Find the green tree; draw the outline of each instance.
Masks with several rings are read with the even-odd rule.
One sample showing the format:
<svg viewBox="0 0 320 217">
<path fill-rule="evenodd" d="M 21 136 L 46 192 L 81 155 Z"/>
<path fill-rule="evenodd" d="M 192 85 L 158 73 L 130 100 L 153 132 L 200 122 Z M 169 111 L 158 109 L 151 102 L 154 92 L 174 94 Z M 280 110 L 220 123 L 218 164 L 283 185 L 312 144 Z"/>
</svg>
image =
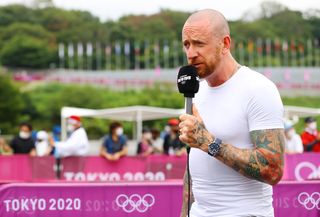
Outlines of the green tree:
<svg viewBox="0 0 320 217">
<path fill-rule="evenodd" d="M 29 8 L 22 5 L 8 5 L 10 6 L 6 6 L 0 7 L 0 26 L 7 26 L 14 23 L 18 22 L 33 23 L 37 23 L 37 18 L 35 15 L 34 10 Z"/>
<path fill-rule="evenodd" d="M 54 61 L 54 54 L 55 54 L 54 50 L 49 48 L 46 41 L 27 36 L 16 36 L 6 42 L 2 49 L 0 54 L 2 63 L 3 65 L 11 67 L 16 67 L 37 68 L 48 68 L 49 64 Z"/>
<path fill-rule="evenodd" d="M 0 74 L 0 127 L 1 133 L 5 134 L 12 133 L 12 132 L 16 127 L 21 118 L 21 115 L 23 111 L 24 107 L 24 103 L 22 95 L 20 93 L 18 88 L 10 81 L 9 77 L 6 76 L 2 74 Z"/>
</svg>

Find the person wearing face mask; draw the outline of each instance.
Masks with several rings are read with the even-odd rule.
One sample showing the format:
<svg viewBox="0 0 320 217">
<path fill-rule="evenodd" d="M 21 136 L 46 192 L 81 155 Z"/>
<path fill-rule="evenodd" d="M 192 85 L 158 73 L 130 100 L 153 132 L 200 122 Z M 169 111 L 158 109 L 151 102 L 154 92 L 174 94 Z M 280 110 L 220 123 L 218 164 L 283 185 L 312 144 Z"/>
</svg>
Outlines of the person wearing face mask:
<svg viewBox="0 0 320 217">
<path fill-rule="evenodd" d="M 305 126 L 306 126 L 304 131 L 301 135 L 301 138 L 304 146 L 304 150 L 307 152 L 320 152 L 320 134 L 318 130 L 317 129 L 317 123 L 315 118 L 311 117 L 307 117 L 306 119 L 305 117 Z"/>
<path fill-rule="evenodd" d="M 43 156 L 47 156 L 51 154 L 52 148 L 49 144 L 49 136 L 47 132 L 43 130 L 39 131 L 38 131 L 36 135 L 36 141 L 35 143 L 36 151 L 35 155 L 40 157 Z"/>
<path fill-rule="evenodd" d="M 302 141 L 300 137 L 301 136 L 297 134 L 294 128 L 293 122 L 287 121 L 284 126 L 285 132 L 285 141 L 286 139 L 285 148 L 285 153 L 290 154 L 302 153 L 303 151 L 303 146 Z"/>
<path fill-rule="evenodd" d="M 88 153 L 89 147 L 89 143 L 86 131 L 85 130 L 82 126 L 80 117 L 78 116 L 70 116 L 67 121 L 67 128 L 69 136 L 67 140 L 66 141 L 56 142 L 52 139 L 49 141 L 52 146 L 54 146 L 54 155 L 57 157 L 79 156 L 84 156 Z"/>
<path fill-rule="evenodd" d="M 32 126 L 28 123 L 24 123 L 26 122 L 19 124 L 19 134 L 13 138 L 13 139 L 10 143 L 11 148 L 12 148 L 14 154 L 28 154 L 32 155 L 32 153 L 35 153 L 35 142 L 31 135 L 32 131 Z"/>
<path fill-rule="evenodd" d="M 123 156 L 127 155 L 127 139 L 125 135 L 123 135 L 123 128 L 120 122 L 112 122 L 109 127 L 109 133 L 108 135 L 104 137 L 102 146 L 100 151 L 100 155 L 108 160 L 112 161 L 116 161 L 120 159 Z"/>
<path fill-rule="evenodd" d="M 168 155 L 172 155 L 179 156 L 186 154 L 185 144 L 179 140 L 179 120 L 175 119 L 171 119 L 168 122 L 169 127 L 170 125 L 170 132 L 166 135 L 164 139 L 163 148 L 164 154 Z"/>
<path fill-rule="evenodd" d="M 154 150 L 153 145 L 152 147 L 153 140 L 151 130 L 147 129 L 144 129 L 142 132 L 142 136 L 141 140 L 138 144 L 137 155 L 144 156 L 148 156 L 152 154 Z"/>
</svg>

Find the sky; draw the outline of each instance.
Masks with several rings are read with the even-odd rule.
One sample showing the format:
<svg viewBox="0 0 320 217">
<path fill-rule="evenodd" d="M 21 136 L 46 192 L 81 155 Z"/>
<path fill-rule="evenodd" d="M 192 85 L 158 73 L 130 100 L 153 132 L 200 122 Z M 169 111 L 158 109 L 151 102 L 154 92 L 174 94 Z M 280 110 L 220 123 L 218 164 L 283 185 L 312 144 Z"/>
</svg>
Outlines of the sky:
<svg viewBox="0 0 320 217">
<path fill-rule="evenodd" d="M 215 9 L 223 13 L 228 20 L 236 20 L 242 17 L 243 14 L 248 11 L 254 12 L 264 0 L 218 0 L 144 0 L 68 0 L 53 0 L 55 5 L 55 6 L 66 9 L 73 9 L 89 11 L 94 15 L 100 18 L 101 21 L 112 20 L 116 20 L 125 15 L 134 14 L 145 14 L 147 15 L 157 13 L 162 8 L 175 10 L 192 12 L 200 9 L 211 8 Z M 305 11 L 311 8 L 320 10 L 320 0 L 277 0 L 275 1 L 286 6 L 290 9 L 293 10 Z M 30 4 L 33 0 L 0 0 L 0 5 L 6 5 L 12 3 L 19 3 Z"/>
</svg>

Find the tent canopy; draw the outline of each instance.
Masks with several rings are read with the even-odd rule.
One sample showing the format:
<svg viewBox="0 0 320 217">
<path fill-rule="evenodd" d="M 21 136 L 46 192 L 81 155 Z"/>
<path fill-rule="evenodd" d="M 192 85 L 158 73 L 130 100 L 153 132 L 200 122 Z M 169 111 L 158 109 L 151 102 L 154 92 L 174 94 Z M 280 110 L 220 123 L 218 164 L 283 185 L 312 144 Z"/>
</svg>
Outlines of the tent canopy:
<svg viewBox="0 0 320 217">
<path fill-rule="evenodd" d="M 124 107 L 105 109 L 88 109 L 73 107 L 63 107 L 61 111 L 62 139 L 66 139 L 66 120 L 69 116 L 74 115 L 85 117 L 102 118 L 115 120 L 122 121 L 131 121 L 136 122 L 136 137 L 138 140 L 141 136 L 142 128 L 142 122 L 148 120 L 154 120 L 166 118 L 177 117 L 181 114 L 184 113 L 184 109 L 178 109 L 164 108 L 148 106 L 130 106 L 128 107 Z"/>
<path fill-rule="evenodd" d="M 142 128 L 142 122 L 148 120 L 154 120 L 166 118 L 178 117 L 180 114 L 185 113 L 185 109 L 176 109 L 166 108 L 147 106 L 138 106 L 121 107 L 117 108 L 103 109 L 89 109 L 73 107 L 63 107 L 61 111 L 61 116 L 62 138 L 64 141 L 66 138 L 66 120 L 68 116 L 75 115 L 85 117 L 102 118 L 121 121 L 129 121 L 136 122 L 136 139 L 141 138 Z M 300 117 L 313 116 L 320 115 L 320 109 L 304 107 L 292 106 L 284 106 L 285 114 L 285 119 L 290 119 L 297 122 Z"/>
</svg>

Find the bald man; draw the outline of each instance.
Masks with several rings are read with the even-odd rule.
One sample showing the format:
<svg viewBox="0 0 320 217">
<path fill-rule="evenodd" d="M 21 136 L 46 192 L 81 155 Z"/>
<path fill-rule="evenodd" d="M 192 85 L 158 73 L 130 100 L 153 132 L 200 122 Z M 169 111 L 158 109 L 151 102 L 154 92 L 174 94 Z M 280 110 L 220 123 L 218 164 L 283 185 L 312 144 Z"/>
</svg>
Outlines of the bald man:
<svg viewBox="0 0 320 217">
<path fill-rule="evenodd" d="M 245 66 L 241 66 L 233 57 L 230 51 L 231 41 L 228 23 L 222 14 L 217 11 L 208 9 L 199 11 L 191 15 L 184 24 L 182 32 L 183 45 L 189 64 L 196 66 L 201 79 L 199 91 L 194 98 L 193 115 L 184 114 L 180 116 L 180 140 L 190 146 L 191 202 L 190 217 L 246 217 L 250 216 L 269 217 L 275 216 L 272 204 L 272 186 L 279 182 L 283 173 L 284 134 L 283 127 L 283 105 L 276 86 L 267 78 Z M 185 217 L 188 213 L 188 180 L 185 174 L 184 181 L 184 192 L 181 216 Z"/>
</svg>

